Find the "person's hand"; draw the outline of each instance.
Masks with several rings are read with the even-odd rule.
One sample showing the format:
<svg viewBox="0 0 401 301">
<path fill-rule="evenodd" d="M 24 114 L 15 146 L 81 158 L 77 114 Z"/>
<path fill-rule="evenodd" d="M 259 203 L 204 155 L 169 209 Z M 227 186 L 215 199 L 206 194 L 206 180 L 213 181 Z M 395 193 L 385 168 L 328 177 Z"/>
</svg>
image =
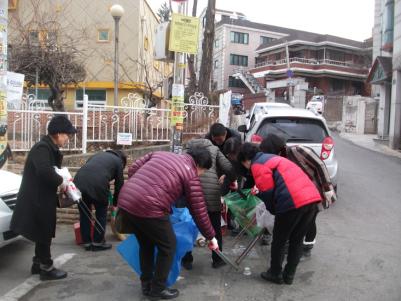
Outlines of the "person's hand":
<svg viewBox="0 0 401 301">
<path fill-rule="evenodd" d="M 336 194 L 334 190 L 330 190 L 325 192 L 324 193 L 325 198 L 329 204 L 334 203 L 337 199 L 337 198 Z"/>
<path fill-rule="evenodd" d="M 61 190 L 62 192 L 66 192 L 69 184 L 69 181 L 65 179 L 63 179 L 63 181 L 60 185 Z"/>
<path fill-rule="evenodd" d="M 219 248 L 218 243 L 216 238 L 212 238 L 208 244 L 208 248 L 212 251 L 220 249 Z"/>
<path fill-rule="evenodd" d="M 237 191 L 238 189 L 238 183 L 239 182 L 235 181 L 230 183 L 229 188 L 231 191 Z"/>
<path fill-rule="evenodd" d="M 224 182 L 226 175 L 222 175 L 219 179 L 218 181 L 221 186 Z"/>
<path fill-rule="evenodd" d="M 253 188 L 252 187 L 250 192 L 252 195 L 256 195 L 259 194 L 259 190 L 256 186 L 256 184 Z"/>
</svg>

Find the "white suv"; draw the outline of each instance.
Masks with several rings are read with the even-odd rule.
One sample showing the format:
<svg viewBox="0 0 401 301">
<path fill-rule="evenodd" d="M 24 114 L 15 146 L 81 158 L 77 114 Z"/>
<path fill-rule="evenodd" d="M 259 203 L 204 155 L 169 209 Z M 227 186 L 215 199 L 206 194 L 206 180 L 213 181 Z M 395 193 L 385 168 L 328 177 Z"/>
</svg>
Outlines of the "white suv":
<svg viewBox="0 0 401 301">
<path fill-rule="evenodd" d="M 334 145 L 334 141 L 323 117 L 305 109 L 289 108 L 275 108 L 262 116 L 253 124 L 249 130 L 246 130 L 246 126 L 239 126 L 238 131 L 246 133 L 245 141 L 250 142 L 259 143 L 270 133 L 276 134 L 286 139 L 288 145 L 303 145 L 311 148 L 323 161 L 327 168 L 334 187 L 336 188 L 337 184 L 337 177 L 338 163 L 335 154 Z"/>
<path fill-rule="evenodd" d="M 252 124 L 255 120 L 259 119 L 261 115 L 268 114 L 269 110 L 282 107 L 290 108 L 291 106 L 285 103 L 280 103 L 264 102 L 260 102 L 258 103 L 254 103 L 250 110 L 249 109 L 249 113 L 246 117 L 246 126 L 248 130 Z"/>
<path fill-rule="evenodd" d="M 18 236 L 10 230 L 10 223 L 14 208 L 16 204 L 17 194 L 19 190 L 21 183 L 22 178 L 21 176 L 4 170 L 0 170 L 0 247 L 1 247 L 13 241 Z"/>
</svg>

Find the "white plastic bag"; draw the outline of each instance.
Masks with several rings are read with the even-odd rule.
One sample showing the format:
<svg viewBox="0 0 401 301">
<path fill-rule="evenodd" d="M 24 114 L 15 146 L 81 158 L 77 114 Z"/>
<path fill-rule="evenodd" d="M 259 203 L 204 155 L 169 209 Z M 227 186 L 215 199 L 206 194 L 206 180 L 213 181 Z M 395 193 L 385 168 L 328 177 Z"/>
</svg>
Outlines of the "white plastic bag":
<svg viewBox="0 0 401 301">
<path fill-rule="evenodd" d="M 54 167 L 57 174 L 58 174 L 62 177 L 64 181 L 68 181 L 67 182 L 65 190 L 65 194 L 75 202 L 77 203 L 81 200 L 82 195 L 80 191 L 75 185 L 73 182 L 73 179 L 70 173 L 66 167 L 61 168 L 63 169 L 59 169 L 56 167 Z"/>
<path fill-rule="evenodd" d="M 257 226 L 263 228 L 267 229 L 271 235 L 273 233 L 274 223 L 275 217 L 268 211 L 267 210 L 265 205 L 264 202 L 262 202 L 256 206 L 256 218 Z"/>
</svg>

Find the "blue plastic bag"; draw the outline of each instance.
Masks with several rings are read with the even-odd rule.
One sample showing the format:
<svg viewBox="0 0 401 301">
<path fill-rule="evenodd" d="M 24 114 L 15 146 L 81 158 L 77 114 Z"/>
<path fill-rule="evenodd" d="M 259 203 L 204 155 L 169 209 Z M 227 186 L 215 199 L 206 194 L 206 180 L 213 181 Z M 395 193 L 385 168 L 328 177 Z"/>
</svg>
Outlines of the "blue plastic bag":
<svg viewBox="0 0 401 301">
<path fill-rule="evenodd" d="M 187 208 L 178 208 L 172 207 L 173 213 L 170 217 L 176 237 L 177 244 L 176 247 L 176 252 L 166 284 L 169 287 L 175 283 L 180 273 L 181 267 L 181 259 L 187 252 L 192 251 L 195 242 L 198 235 L 198 230 Z M 139 255 L 139 245 L 135 235 L 133 234 L 127 237 L 127 239 L 117 246 L 117 250 L 124 259 L 134 270 L 140 277 L 141 273 Z M 155 259 L 156 259 L 157 249 L 156 247 Z"/>
</svg>

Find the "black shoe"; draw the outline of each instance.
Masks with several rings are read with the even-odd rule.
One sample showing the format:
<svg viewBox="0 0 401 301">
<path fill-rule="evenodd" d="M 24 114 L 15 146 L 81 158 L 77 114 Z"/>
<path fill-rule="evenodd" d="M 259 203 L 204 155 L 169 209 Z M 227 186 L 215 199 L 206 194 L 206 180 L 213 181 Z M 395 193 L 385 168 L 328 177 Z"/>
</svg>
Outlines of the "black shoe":
<svg viewBox="0 0 401 301">
<path fill-rule="evenodd" d="M 52 269 L 48 271 L 44 270 L 41 270 L 40 273 L 40 280 L 44 281 L 49 280 L 57 280 L 62 279 L 67 277 L 67 272 L 64 271 L 59 269 L 53 268 Z"/>
<path fill-rule="evenodd" d="M 41 269 L 40 268 L 40 264 L 38 263 L 33 263 L 31 269 L 31 274 L 33 275 L 40 274 Z"/>
<path fill-rule="evenodd" d="M 92 244 L 84 244 L 84 249 L 87 251 L 92 251 Z"/>
<path fill-rule="evenodd" d="M 312 257 L 311 256 L 311 251 L 312 249 L 310 248 L 308 249 L 303 249 L 303 251 L 302 256 L 306 258 Z"/>
<path fill-rule="evenodd" d="M 283 279 L 281 273 L 277 275 L 272 274 L 270 269 L 266 272 L 262 272 L 261 274 L 261 278 L 265 279 L 264 280 L 278 284 L 282 284 L 283 283 Z"/>
<path fill-rule="evenodd" d="M 212 264 L 212 268 L 217 269 L 226 265 L 226 263 L 222 260 L 220 261 L 213 261 Z"/>
<path fill-rule="evenodd" d="M 150 291 L 149 296 L 151 300 L 158 300 L 162 299 L 164 300 L 169 299 L 173 299 L 178 297 L 179 295 L 179 291 L 176 289 L 172 289 L 166 288 L 160 292 Z"/>
<path fill-rule="evenodd" d="M 150 295 L 151 287 L 151 283 L 150 281 L 148 282 L 141 282 L 141 285 L 142 293 L 144 296 L 148 296 Z"/>
<path fill-rule="evenodd" d="M 286 274 L 284 271 L 283 276 L 283 280 L 285 284 L 290 285 L 292 284 L 294 279 L 294 275 L 292 275 Z"/>
<path fill-rule="evenodd" d="M 112 245 L 111 244 L 103 243 L 101 244 L 92 244 L 91 249 L 93 251 L 101 251 L 108 250 L 112 248 Z"/>
<path fill-rule="evenodd" d="M 193 268 L 193 263 L 189 261 L 182 261 L 182 266 L 187 270 L 192 270 Z"/>
</svg>

